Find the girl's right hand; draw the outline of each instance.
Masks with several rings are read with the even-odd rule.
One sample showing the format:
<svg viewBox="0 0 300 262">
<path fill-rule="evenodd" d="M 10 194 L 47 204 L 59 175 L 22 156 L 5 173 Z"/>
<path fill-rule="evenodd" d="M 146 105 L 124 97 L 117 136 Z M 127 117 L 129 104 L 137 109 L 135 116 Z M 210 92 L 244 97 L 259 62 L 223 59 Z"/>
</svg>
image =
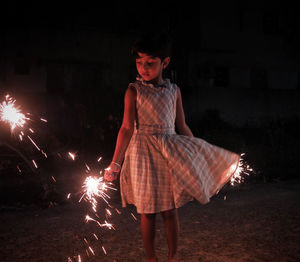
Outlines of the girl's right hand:
<svg viewBox="0 0 300 262">
<path fill-rule="evenodd" d="M 117 176 L 121 169 L 121 166 L 116 164 L 117 163 L 111 162 L 111 164 L 105 169 L 104 178 L 106 180 L 110 182 L 111 182 L 117 179 Z"/>
</svg>

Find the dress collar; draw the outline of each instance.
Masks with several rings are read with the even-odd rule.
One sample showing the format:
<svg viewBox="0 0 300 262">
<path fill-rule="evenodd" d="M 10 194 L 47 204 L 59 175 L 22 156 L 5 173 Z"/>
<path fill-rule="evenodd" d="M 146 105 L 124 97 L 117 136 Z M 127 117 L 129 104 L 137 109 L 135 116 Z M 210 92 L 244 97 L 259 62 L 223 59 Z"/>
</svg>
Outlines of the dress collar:
<svg viewBox="0 0 300 262">
<path fill-rule="evenodd" d="M 138 82 L 144 86 L 150 87 L 156 90 L 158 90 L 162 88 L 167 88 L 168 84 L 168 79 L 164 79 L 162 83 L 163 84 L 157 85 L 159 84 L 155 85 L 151 83 L 148 83 L 145 81 L 139 76 L 137 76 L 136 79 Z"/>
</svg>

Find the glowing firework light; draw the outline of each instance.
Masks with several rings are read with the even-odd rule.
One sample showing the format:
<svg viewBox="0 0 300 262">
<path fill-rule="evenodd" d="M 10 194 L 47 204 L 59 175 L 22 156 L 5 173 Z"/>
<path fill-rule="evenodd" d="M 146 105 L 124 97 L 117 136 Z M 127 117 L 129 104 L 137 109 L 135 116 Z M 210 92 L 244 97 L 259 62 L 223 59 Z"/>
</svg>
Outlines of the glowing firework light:
<svg viewBox="0 0 300 262">
<path fill-rule="evenodd" d="M 5 101 L 3 101 L 0 105 L 0 119 L 4 122 L 10 123 L 8 124 L 10 125 L 12 132 L 15 128 L 16 127 L 23 127 L 25 123 L 28 118 L 20 111 L 19 107 L 15 106 L 15 104 L 16 100 L 15 100 L 8 95 L 5 96 Z"/>
<path fill-rule="evenodd" d="M 84 163 L 85 169 L 85 178 L 82 186 L 81 195 L 79 202 L 83 200 L 91 205 L 89 212 L 85 215 L 84 219 L 85 223 L 94 223 L 99 229 L 104 228 L 116 230 L 113 225 L 114 224 L 108 222 L 108 219 L 112 216 L 113 212 L 109 208 L 113 208 L 109 202 L 110 198 L 108 190 L 118 190 L 113 187 L 113 183 L 105 181 L 102 175 L 102 171 L 96 171 L 88 165 L 89 164 Z M 101 250 L 106 256 L 107 252 L 105 248 L 102 243 L 102 238 L 100 238 L 98 233 L 91 231 L 91 243 L 85 237 L 83 240 L 86 246 L 85 253 L 81 254 L 88 257 L 97 255 L 97 251 L 91 246 L 93 246 L 92 242 L 100 241 Z M 68 157 L 74 161 L 79 159 L 75 153 L 68 152 Z M 102 209 L 98 210 L 99 200 L 104 201 L 106 206 Z M 78 253 L 76 261 L 81 261 L 82 258 Z M 67 199 L 70 199 L 71 193 L 67 194 Z M 97 162 L 101 161 L 102 157 L 97 158 Z M 120 213 L 116 208 L 118 215 Z M 100 218 L 103 216 L 104 219 Z"/>
<path fill-rule="evenodd" d="M 104 177 L 94 176 L 87 176 L 82 186 L 83 190 L 83 194 L 80 200 L 83 199 L 91 204 L 91 207 L 94 213 L 94 218 L 87 214 L 85 217 L 86 224 L 91 221 L 96 223 L 100 228 L 105 227 L 109 229 L 115 229 L 112 224 L 105 220 L 104 223 L 100 223 L 99 219 L 99 215 L 97 213 L 98 199 L 102 199 L 110 208 L 108 201 L 110 197 L 107 193 L 108 190 L 118 190 L 112 187 L 112 183 L 104 181 Z M 110 217 L 113 213 L 107 208 L 105 208 L 105 213 L 106 217 Z M 96 255 L 89 245 L 88 250 L 93 254 L 91 255 Z M 107 254 L 106 250 L 102 244 L 102 250 L 104 254 Z M 86 163 L 87 174 L 90 170 L 89 166 Z M 95 233 L 91 234 L 95 237 L 96 235 Z M 98 237 L 95 238 L 99 241 Z"/>
<path fill-rule="evenodd" d="M 25 137 L 32 143 L 35 148 L 43 154 L 45 158 L 47 158 L 47 154 L 41 149 L 33 139 L 30 135 L 26 135 L 26 131 L 31 132 L 29 133 L 34 134 L 35 132 L 32 128 L 28 127 L 27 126 L 29 120 L 33 120 L 29 117 L 32 114 L 28 113 L 24 114 L 20 109 L 20 105 L 16 105 L 16 100 L 11 97 L 10 95 L 6 95 L 4 100 L 0 105 L 0 121 L 4 122 L 9 124 L 11 131 L 11 132 L 15 132 L 17 128 L 19 132 L 18 136 L 21 142 L 22 140 L 23 142 L 23 137 Z M 40 118 L 40 121 L 45 122 L 47 122 L 47 120 L 43 118 Z M 38 168 L 36 164 L 33 159 L 33 163 L 35 167 L 36 168 Z"/>
<path fill-rule="evenodd" d="M 255 171 L 247 164 L 247 163 L 243 157 L 244 157 L 245 153 L 242 153 L 240 156 L 240 160 L 237 167 L 235 166 L 237 165 L 232 165 L 231 167 L 231 171 L 234 172 L 230 180 L 230 184 L 233 185 L 236 183 L 240 183 L 243 182 L 243 178 L 242 176 L 243 174 L 247 175 L 251 175 L 249 174 Z"/>
<path fill-rule="evenodd" d="M 76 154 L 74 153 L 68 152 L 69 157 L 73 160 L 75 160 Z"/>
<path fill-rule="evenodd" d="M 79 201 L 79 203 L 82 199 L 90 203 L 94 214 L 93 213 L 94 218 L 87 214 L 86 213 L 85 220 L 86 224 L 91 221 L 96 223 L 100 228 L 105 227 L 109 229 L 115 229 L 111 223 L 108 223 L 105 219 L 104 223 L 100 223 L 99 219 L 99 215 L 97 214 L 98 198 L 102 199 L 108 205 L 109 205 L 108 201 L 110 197 L 107 193 L 108 190 L 116 190 L 115 188 L 111 187 L 111 183 L 106 183 L 103 177 L 95 176 L 88 176 L 85 180 L 82 187 L 83 189 L 83 193 Z M 86 253 L 88 257 L 90 252 L 95 257 L 95 252 L 88 241 L 84 237 L 84 241 L 87 246 Z M 97 235 L 93 231 L 92 235 L 96 242 L 100 240 Z M 87 164 L 85 164 L 86 168 L 86 173 L 89 173 L 91 169 Z M 106 214 L 111 215 L 110 209 L 105 208 Z M 105 255 L 106 251 L 102 244 L 102 250 Z"/>
<path fill-rule="evenodd" d="M 111 183 L 109 183 L 105 182 L 103 177 L 89 176 L 85 179 L 83 186 L 82 185 L 84 193 L 81 198 L 82 200 L 82 198 L 91 203 L 93 211 L 97 213 L 97 205 L 98 203 L 97 198 L 102 198 L 108 205 L 108 199 L 111 197 L 106 193 L 109 189 L 113 190 L 117 190 L 115 188 L 111 187 Z"/>
</svg>

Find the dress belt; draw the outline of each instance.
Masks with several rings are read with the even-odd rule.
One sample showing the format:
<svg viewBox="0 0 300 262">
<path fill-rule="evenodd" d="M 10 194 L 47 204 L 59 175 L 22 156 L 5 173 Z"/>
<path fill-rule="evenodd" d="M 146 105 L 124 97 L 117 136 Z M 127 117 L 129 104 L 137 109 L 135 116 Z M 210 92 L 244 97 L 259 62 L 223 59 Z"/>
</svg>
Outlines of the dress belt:
<svg viewBox="0 0 300 262">
<path fill-rule="evenodd" d="M 136 130 L 137 134 L 145 134 L 149 135 L 160 134 L 175 134 L 175 126 L 170 126 L 152 125 L 138 125 L 137 127 L 136 125 Z"/>
</svg>

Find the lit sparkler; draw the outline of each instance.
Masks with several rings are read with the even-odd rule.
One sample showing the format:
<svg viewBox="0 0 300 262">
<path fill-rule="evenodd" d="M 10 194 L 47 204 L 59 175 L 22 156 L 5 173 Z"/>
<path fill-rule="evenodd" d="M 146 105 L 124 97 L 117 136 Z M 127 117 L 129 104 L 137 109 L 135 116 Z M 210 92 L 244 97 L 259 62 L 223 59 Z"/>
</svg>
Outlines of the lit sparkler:
<svg viewBox="0 0 300 262">
<path fill-rule="evenodd" d="M 12 131 L 17 127 L 23 127 L 25 123 L 28 118 L 20 111 L 20 107 L 16 107 L 15 104 L 16 100 L 14 100 L 8 95 L 5 96 L 5 101 L 3 101 L 0 105 L 0 119 L 5 122 L 9 123 L 10 126 Z"/>
<path fill-rule="evenodd" d="M 29 141 L 33 144 L 35 148 L 39 151 L 47 158 L 47 154 L 41 149 L 33 139 L 30 135 L 26 135 L 25 127 L 28 122 L 28 120 L 32 120 L 27 116 L 31 116 L 30 112 L 25 114 L 21 112 L 20 108 L 21 107 L 16 105 L 16 100 L 11 97 L 10 95 L 6 95 L 4 100 L 0 105 L 0 121 L 2 121 L 9 124 L 12 133 L 15 129 L 19 129 L 19 134 L 17 136 L 19 137 L 20 141 L 23 141 L 25 136 L 26 136 Z M 28 127 L 28 131 L 33 134 L 36 132 L 32 129 L 33 128 Z M 47 122 L 47 120 L 40 117 L 40 121 Z M 37 168 L 36 164 L 34 164 L 36 168 Z"/>
<path fill-rule="evenodd" d="M 109 195 L 106 193 L 109 189 L 116 190 L 116 189 L 110 186 L 110 183 L 106 183 L 102 177 L 88 176 L 85 180 L 83 185 L 84 193 L 80 200 L 84 198 L 86 201 L 90 202 L 95 213 L 96 211 L 97 213 L 97 205 L 98 203 L 97 198 L 99 197 L 103 199 L 106 203 L 108 203 Z"/>
<path fill-rule="evenodd" d="M 89 175 L 86 177 L 82 186 L 81 196 L 79 202 L 83 200 L 91 204 L 91 210 L 86 214 L 84 219 L 86 223 L 92 222 L 96 224 L 100 228 L 104 228 L 116 230 L 113 225 L 113 224 L 104 219 L 109 219 L 113 214 L 111 210 L 109 210 L 113 208 L 109 203 L 110 196 L 108 190 L 118 190 L 114 188 L 112 183 L 105 181 L 101 170 L 98 172 L 94 171 L 87 163 L 84 163 L 85 169 L 85 173 Z M 87 239 L 83 237 L 83 240 L 86 246 L 85 252 L 87 257 L 91 255 L 95 256 L 95 251 Z M 106 206 L 103 210 L 103 212 L 98 212 L 98 203 L 99 199 L 103 200 Z M 100 237 L 94 231 L 91 236 L 94 241 L 102 241 Z M 68 152 L 69 157 L 73 159 L 77 158 L 75 153 Z M 107 254 L 107 251 L 101 243 L 102 250 L 104 254 Z M 70 199 L 71 193 L 67 194 L 67 199 Z M 100 162 L 102 157 L 97 158 L 97 162 Z M 116 208 L 116 212 L 120 214 L 120 213 Z M 79 254 L 77 259 L 79 262 Z M 104 218 L 102 221 L 102 215 Z"/>
<path fill-rule="evenodd" d="M 230 173 L 234 172 L 230 180 L 230 184 L 233 185 L 236 183 L 241 183 L 243 180 L 242 174 L 250 175 L 248 174 L 251 172 L 253 172 L 253 170 L 246 162 L 243 157 L 245 154 L 246 153 L 242 153 L 240 156 L 240 160 L 237 168 L 235 164 L 231 166 L 230 171 L 231 171 Z"/>
</svg>

